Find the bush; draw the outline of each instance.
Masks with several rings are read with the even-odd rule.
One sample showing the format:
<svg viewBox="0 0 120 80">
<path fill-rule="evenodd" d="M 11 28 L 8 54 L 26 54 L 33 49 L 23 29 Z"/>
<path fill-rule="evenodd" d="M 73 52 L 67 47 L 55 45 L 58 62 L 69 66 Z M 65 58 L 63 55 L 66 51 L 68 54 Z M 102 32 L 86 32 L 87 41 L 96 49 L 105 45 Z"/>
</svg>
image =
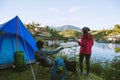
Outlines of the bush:
<svg viewBox="0 0 120 80">
<path fill-rule="evenodd" d="M 112 68 L 113 68 L 115 73 L 112 75 L 114 75 L 114 79 L 117 80 L 119 80 L 120 70 L 120 56 L 118 56 L 114 58 L 111 64 Z"/>
<path fill-rule="evenodd" d="M 103 78 L 106 80 L 116 80 L 115 77 L 116 72 L 115 71 L 113 68 L 104 68 L 103 73 Z M 118 78 L 117 80 L 119 80 Z"/>
<path fill-rule="evenodd" d="M 99 63 L 91 63 L 91 69 L 90 67 L 91 72 L 92 72 L 97 75 L 100 76 L 102 75 L 102 72 L 103 68 L 101 64 Z"/>
</svg>

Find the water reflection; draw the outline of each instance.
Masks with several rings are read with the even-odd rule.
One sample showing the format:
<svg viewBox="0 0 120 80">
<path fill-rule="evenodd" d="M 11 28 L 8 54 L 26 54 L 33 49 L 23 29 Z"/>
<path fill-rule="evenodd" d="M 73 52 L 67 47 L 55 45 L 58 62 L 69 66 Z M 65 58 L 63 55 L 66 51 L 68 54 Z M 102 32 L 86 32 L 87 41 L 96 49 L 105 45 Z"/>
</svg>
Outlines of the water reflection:
<svg viewBox="0 0 120 80">
<path fill-rule="evenodd" d="M 120 53 L 120 44 L 110 43 L 98 43 L 96 41 L 94 46 L 101 48 L 103 48 L 103 50 L 106 49 L 114 50 L 115 53 Z"/>
<path fill-rule="evenodd" d="M 92 50 L 93 50 L 92 58 L 93 57 L 94 58 L 95 57 L 101 59 L 111 60 L 116 56 L 120 55 L 120 44 L 110 43 L 99 43 L 95 42 L 95 43 Z M 118 54 L 116 54 L 117 51 Z"/>
<path fill-rule="evenodd" d="M 120 52 L 120 47 L 117 47 L 117 45 L 114 49 L 115 52 L 118 53 Z"/>
<path fill-rule="evenodd" d="M 116 56 L 120 55 L 120 44 L 108 43 L 99 43 L 95 42 L 93 47 L 92 50 L 92 56 L 90 57 L 99 59 L 104 60 L 111 60 Z M 70 57 L 68 58 L 73 57 L 74 57 L 74 54 L 77 55 L 79 54 L 79 51 L 80 47 L 78 45 L 76 46 L 77 43 L 73 42 L 68 42 L 66 43 L 62 43 L 62 46 L 68 46 L 66 48 L 61 51 L 66 55 Z"/>
</svg>

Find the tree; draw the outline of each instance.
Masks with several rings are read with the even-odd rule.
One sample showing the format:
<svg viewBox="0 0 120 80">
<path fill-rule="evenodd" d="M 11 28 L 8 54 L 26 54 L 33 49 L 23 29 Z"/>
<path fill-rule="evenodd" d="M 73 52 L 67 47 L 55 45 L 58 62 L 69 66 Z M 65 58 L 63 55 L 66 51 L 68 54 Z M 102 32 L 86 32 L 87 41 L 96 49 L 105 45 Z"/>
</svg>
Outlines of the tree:
<svg viewBox="0 0 120 80">
<path fill-rule="evenodd" d="M 120 33 L 120 25 L 119 24 L 115 24 L 113 30 L 119 33 Z"/>
<path fill-rule="evenodd" d="M 48 25 L 47 25 L 44 27 L 46 31 L 50 31 L 50 29 Z"/>
</svg>

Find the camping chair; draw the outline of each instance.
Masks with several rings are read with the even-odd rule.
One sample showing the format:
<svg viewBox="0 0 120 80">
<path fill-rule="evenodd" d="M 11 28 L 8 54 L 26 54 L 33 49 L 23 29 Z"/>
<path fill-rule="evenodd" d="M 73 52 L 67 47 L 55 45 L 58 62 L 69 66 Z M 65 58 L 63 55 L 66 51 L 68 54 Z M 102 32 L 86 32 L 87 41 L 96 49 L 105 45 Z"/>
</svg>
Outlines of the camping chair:
<svg viewBox="0 0 120 80">
<path fill-rule="evenodd" d="M 68 72 L 72 72 L 69 76 L 68 74 L 67 80 L 71 80 L 71 79 L 73 75 L 75 80 L 79 80 L 79 76 L 77 71 L 77 67 L 75 66 L 77 66 L 77 62 L 75 61 L 65 61 L 65 66 Z M 72 78 L 72 80 L 73 80 L 73 79 Z"/>
<path fill-rule="evenodd" d="M 53 66 L 51 65 L 47 65 L 45 59 L 41 58 L 36 62 L 39 62 L 38 67 L 38 71 L 43 72 L 45 71 L 45 68 L 51 68 Z"/>
<path fill-rule="evenodd" d="M 49 69 L 53 66 L 51 65 L 46 64 L 46 60 L 43 58 L 39 58 L 39 56 L 35 55 L 36 62 L 38 62 L 38 71 L 40 71 L 40 73 L 46 71 L 43 69 L 47 68 Z"/>
</svg>

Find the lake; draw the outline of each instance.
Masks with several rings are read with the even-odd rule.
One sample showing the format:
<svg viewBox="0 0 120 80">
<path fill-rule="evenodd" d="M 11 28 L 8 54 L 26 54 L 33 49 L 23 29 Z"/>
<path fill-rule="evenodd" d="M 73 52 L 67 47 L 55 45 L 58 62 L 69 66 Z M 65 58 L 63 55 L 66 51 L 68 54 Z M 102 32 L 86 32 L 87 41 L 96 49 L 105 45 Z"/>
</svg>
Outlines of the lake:
<svg viewBox="0 0 120 80">
<path fill-rule="evenodd" d="M 104 61 L 105 60 L 110 60 L 111 61 L 115 56 L 119 56 L 120 54 L 120 44 L 110 43 L 100 43 L 94 42 L 94 45 L 92 49 L 92 53 L 91 58 L 94 59 L 99 59 Z M 65 47 L 61 52 L 62 54 L 67 56 L 68 60 L 69 59 L 75 56 L 76 54 L 77 58 L 78 58 L 78 57 L 80 46 L 77 46 L 79 45 L 75 42 L 65 42 L 67 43 L 62 43 L 59 45 Z"/>
</svg>

